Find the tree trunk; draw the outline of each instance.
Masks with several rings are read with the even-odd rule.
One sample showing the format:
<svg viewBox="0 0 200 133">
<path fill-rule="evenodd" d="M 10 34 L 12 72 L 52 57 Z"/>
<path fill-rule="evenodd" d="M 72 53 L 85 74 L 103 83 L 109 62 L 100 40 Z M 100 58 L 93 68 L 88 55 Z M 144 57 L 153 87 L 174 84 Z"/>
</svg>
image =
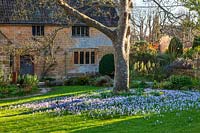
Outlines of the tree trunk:
<svg viewBox="0 0 200 133">
<path fill-rule="evenodd" d="M 113 93 L 118 93 L 129 92 L 129 62 L 130 44 L 131 31 L 130 22 L 130 16 L 131 18 L 130 12 L 131 14 L 132 1 L 130 0 L 120 0 L 120 4 L 121 6 L 119 8 L 120 13 L 119 14 L 119 25 L 116 32 L 117 32 L 115 37 L 116 39 L 113 43 L 114 48 L 115 52 L 115 77 Z"/>
<path fill-rule="evenodd" d="M 113 45 L 117 47 L 114 47 L 115 65 L 115 72 L 114 87 L 113 92 L 119 94 L 117 93 L 129 92 L 129 51 L 128 53 L 124 51 L 123 47 L 121 47 L 121 44 L 114 44 L 116 45 Z"/>
</svg>

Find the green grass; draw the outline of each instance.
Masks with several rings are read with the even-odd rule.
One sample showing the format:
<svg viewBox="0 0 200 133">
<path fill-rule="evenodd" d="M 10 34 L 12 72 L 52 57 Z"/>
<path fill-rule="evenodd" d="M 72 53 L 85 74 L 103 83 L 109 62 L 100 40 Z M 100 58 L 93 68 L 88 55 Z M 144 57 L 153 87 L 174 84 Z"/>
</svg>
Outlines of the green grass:
<svg viewBox="0 0 200 133">
<path fill-rule="evenodd" d="M 54 116 L 47 113 L 28 114 L 20 115 L 27 110 L 19 109 L 11 109 L 9 110 L 0 110 L 0 133 L 7 132 L 17 133 L 24 132 L 29 132 L 33 133 L 35 132 L 39 133 L 48 132 L 54 132 L 61 133 L 59 132 L 92 133 L 103 133 L 101 132 L 108 133 L 106 132 L 113 133 L 123 133 L 127 132 L 134 133 L 199 133 L 200 129 L 200 110 L 193 110 L 178 112 L 167 113 L 160 115 L 140 116 L 123 117 L 105 120 L 92 119 L 79 115 L 72 115 Z M 19 100 L 5 101 L 1 101 L 1 105 L 5 105 L 14 104 L 33 101 L 35 100 L 66 95 L 78 94 L 87 92 L 95 90 L 100 88 L 94 87 L 90 87 L 77 86 L 73 87 L 55 87 L 52 91 L 45 95 L 36 97 Z"/>
<path fill-rule="evenodd" d="M 5 100 L 0 101 L 0 107 L 3 106 L 14 104 L 18 104 L 28 102 L 39 100 L 50 98 L 57 97 L 65 96 L 70 95 L 72 95 L 84 93 L 91 91 L 93 91 L 99 89 L 99 87 L 83 86 L 64 86 L 62 87 L 56 87 L 52 88 L 52 90 L 46 94 L 45 95 L 30 97 L 32 98 L 24 98 L 16 100 L 9 100 L 3 101 Z"/>
</svg>

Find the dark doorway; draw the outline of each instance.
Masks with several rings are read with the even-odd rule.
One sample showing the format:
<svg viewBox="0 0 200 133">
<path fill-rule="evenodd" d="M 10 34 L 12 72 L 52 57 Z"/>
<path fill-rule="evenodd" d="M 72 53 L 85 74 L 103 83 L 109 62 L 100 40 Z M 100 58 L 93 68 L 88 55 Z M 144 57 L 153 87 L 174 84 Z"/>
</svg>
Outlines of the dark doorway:
<svg viewBox="0 0 200 133">
<path fill-rule="evenodd" d="M 20 59 L 20 74 L 22 75 L 29 74 L 33 75 L 34 73 L 34 65 L 32 61 L 32 57 L 30 56 L 21 56 Z"/>
</svg>

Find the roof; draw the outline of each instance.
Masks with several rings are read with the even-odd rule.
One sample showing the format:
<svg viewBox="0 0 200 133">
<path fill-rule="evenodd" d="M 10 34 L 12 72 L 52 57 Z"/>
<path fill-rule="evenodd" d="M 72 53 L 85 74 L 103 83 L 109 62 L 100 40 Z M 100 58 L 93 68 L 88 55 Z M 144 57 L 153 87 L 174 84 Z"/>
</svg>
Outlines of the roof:
<svg viewBox="0 0 200 133">
<path fill-rule="evenodd" d="M 42 4 L 36 0 L 31 0 L 31 2 L 25 2 L 14 0 L 0 0 L 0 24 L 67 24 L 67 19 L 66 21 L 67 16 L 64 12 L 62 8 L 58 5 L 54 3 L 49 4 Z M 115 9 L 111 7 L 102 7 L 98 8 L 95 6 L 89 6 L 87 5 L 80 7 L 80 0 L 69 0 L 72 2 L 68 3 L 80 11 L 83 11 L 87 10 L 86 14 L 96 20 L 106 25 L 107 26 L 117 26 L 118 20 L 118 18 L 117 13 Z"/>
</svg>

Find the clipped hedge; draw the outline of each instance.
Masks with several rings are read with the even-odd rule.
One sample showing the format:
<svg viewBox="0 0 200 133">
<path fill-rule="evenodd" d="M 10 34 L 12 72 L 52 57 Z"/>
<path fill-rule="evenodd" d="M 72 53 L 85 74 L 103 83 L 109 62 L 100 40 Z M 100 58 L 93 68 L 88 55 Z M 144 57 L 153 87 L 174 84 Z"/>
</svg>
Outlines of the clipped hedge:
<svg viewBox="0 0 200 133">
<path fill-rule="evenodd" d="M 108 75 L 113 76 L 114 74 L 115 69 L 114 62 L 114 55 L 112 54 L 108 54 L 104 56 L 103 57 L 100 62 L 99 65 L 99 73 L 103 75 Z"/>
</svg>

